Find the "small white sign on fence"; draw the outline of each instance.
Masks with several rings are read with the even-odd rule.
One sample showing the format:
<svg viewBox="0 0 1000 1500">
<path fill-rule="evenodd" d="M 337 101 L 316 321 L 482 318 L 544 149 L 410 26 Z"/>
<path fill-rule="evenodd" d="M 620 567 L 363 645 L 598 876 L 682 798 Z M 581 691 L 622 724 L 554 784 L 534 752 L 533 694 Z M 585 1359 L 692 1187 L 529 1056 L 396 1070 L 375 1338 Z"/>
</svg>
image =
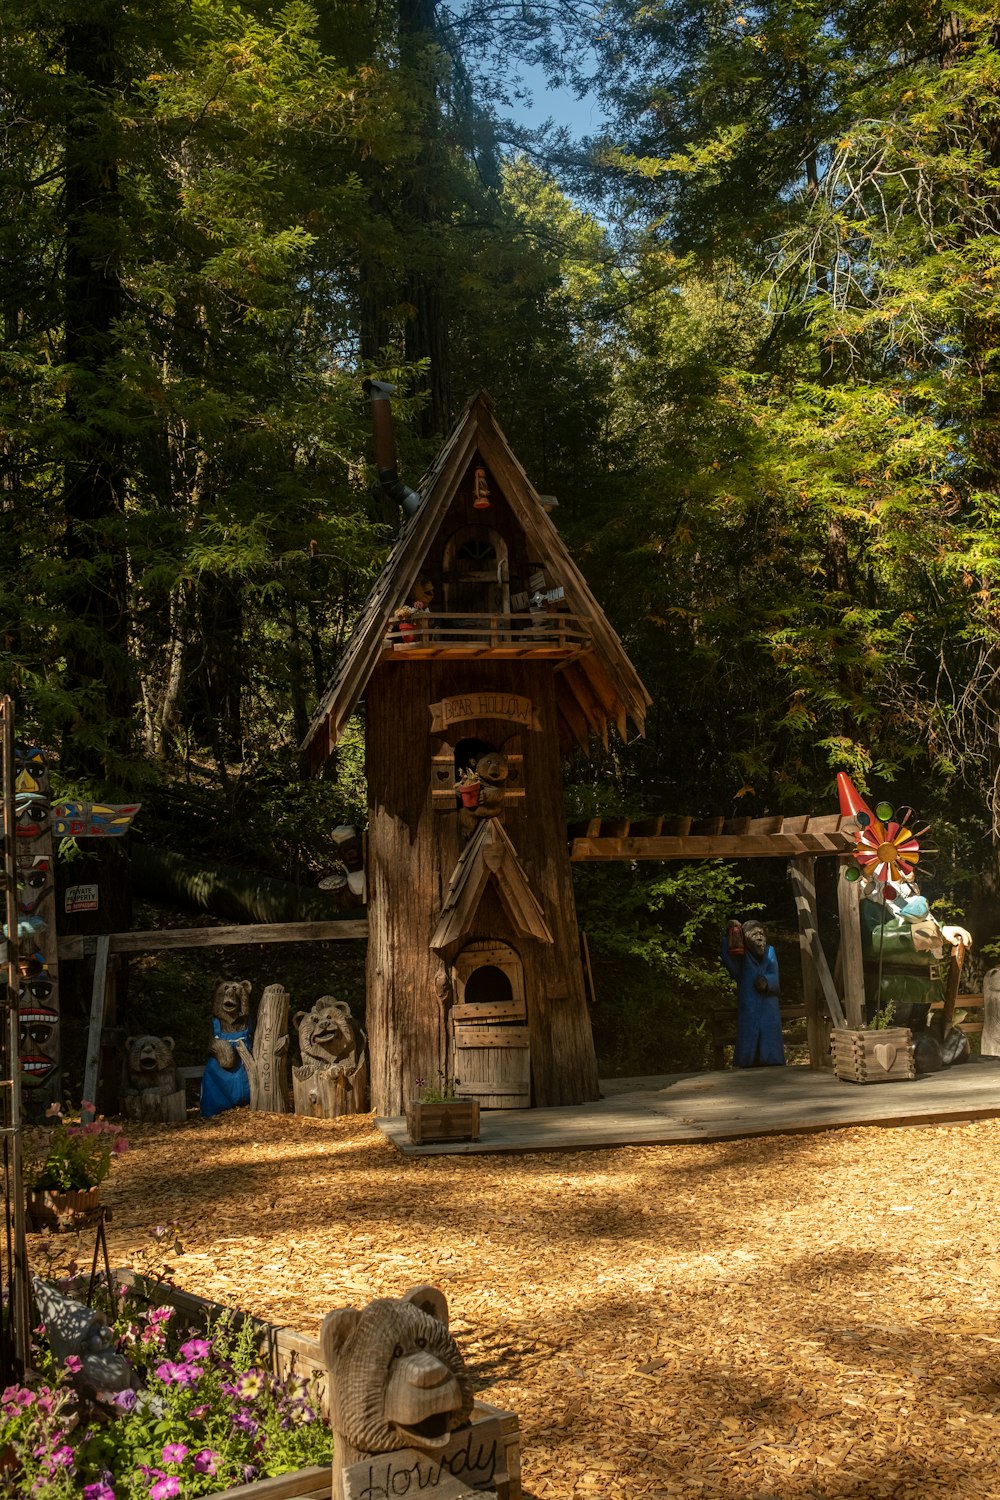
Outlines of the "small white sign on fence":
<svg viewBox="0 0 1000 1500">
<path fill-rule="evenodd" d="M 80 884 L 67 887 L 65 891 L 64 906 L 66 913 L 95 912 L 99 909 L 99 893 L 97 884 Z"/>
</svg>

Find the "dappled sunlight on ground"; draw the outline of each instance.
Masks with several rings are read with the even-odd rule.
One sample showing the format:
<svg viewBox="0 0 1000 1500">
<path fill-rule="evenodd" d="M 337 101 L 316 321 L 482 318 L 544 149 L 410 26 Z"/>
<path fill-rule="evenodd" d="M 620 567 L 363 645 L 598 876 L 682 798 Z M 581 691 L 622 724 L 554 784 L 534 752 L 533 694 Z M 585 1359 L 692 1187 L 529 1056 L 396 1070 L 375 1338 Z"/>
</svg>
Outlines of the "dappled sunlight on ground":
<svg viewBox="0 0 1000 1500">
<path fill-rule="evenodd" d="M 910 1130 L 862 1129 L 721 1143 L 511 1156 L 400 1157 L 366 1118 L 319 1122 L 241 1112 L 180 1127 L 137 1127 L 106 1188 L 113 1262 L 128 1264 L 153 1224 L 180 1221 L 184 1253 L 170 1262 L 177 1285 L 314 1335 L 326 1311 L 431 1280 L 447 1293 L 456 1332 L 485 1398 L 520 1414 L 525 1490 L 545 1500 L 616 1500 L 681 1496 L 742 1500 L 929 1500 L 1000 1495 L 995 1456 L 1000 1446 L 1000 1336 L 996 1314 L 998 1197 L 990 1166 L 1000 1150 L 1000 1121 Z"/>
</svg>

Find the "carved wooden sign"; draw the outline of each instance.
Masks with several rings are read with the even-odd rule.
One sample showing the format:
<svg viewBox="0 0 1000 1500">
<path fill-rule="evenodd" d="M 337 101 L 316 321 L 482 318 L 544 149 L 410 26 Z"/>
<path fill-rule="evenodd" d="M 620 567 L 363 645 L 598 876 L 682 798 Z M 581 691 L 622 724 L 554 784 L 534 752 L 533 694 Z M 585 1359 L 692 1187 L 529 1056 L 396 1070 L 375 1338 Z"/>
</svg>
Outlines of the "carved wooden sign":
<svg viewBox="0 0 1000 1500">
<path fill-rule="evenodd" d="M 536 730 L 541 728 L 537 710 L 530 699 L 507 693 L 492 691 L 477 691 L 444 699 L 429 705 L 432 722 L 432 732 L 440 732 L 454 724 L 475 719 L 500 719 L 517 723 L 526 728 Z"/>
<path fill-rule="evenodd" d="M 344 1500 L 393 1500 L 398 1497 L 425 1495 L 437 1500 L 451 1500 L 474 1491 L 488 1490 L 509 1477 L 506 1471 L 506 1445 L 499 1420 L 493 1418 L 478 1422 L 455 1433 L 445 1450 L 434 1455 L 409 1447 L 367 1458 L 343 1469 Z"/>
</svg>

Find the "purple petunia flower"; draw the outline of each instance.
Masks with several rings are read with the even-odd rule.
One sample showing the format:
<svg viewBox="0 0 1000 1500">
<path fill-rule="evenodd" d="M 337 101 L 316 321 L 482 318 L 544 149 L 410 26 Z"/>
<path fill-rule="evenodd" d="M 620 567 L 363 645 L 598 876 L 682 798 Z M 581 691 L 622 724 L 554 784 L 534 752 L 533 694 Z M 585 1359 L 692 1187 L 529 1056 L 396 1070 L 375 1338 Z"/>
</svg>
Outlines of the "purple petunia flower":
<svg viewBox="0 0 1000 1500">
<path fill-rule="evenodd" d="M 195 1337 L 188 1340 L 180 1346 L 179 1352 L 183 1360 L 188 1361 L 207 1358 L 211 1350 L 211 1345 L 209 1340 L 199 1337 Z"/>
<path fill-rule="evenodd" d="M 156 1367 L 155 1375 L 166 1384 L 175 1384 L 183 1388 L 191 1387 L 196 1384 L 204 1372 L 201 1366 L 186 1362 L 178 1363 L 164 1361 Z"/>
<path fill-rule="evenodd" d="M 218 1453 L 213 1450 L 206 1448 L 199 1451 L 193 1459 L 193 1465 L 195 1472 L 213 1476 L 217 1473 L 217 1467 Z"/>
<path fill-rule="evenodd" d="M 181 1463 L 188 1454 L 190 1450 L 184 1443 L 167 1443 L 162 1450 L 162 1459 L 164 1463 Z"/>
<path fill-rule="evenodd" d="M 180 1481 L 177 1476 L 167 1476 L 154 1482 L 151 1486 L 149 1492 L 150 1500 L 169 1500 L 180 1493 Z"/>
<path fill-rule="evenodd" d="M 236 1390 L 241 1400 L 250 1402 L 254 1401 L 264 1388 L 265 1379 L 263 1371 L 256 1369 L 252 1369 L 240 1377 L 236 1384 Z"/>
<path fill-rule="evenodd" d="M 83 1493 L 84 1500 L 116 1500 L 114 1489 L 103 1480 L 84 1486 Z"/>
<path fill-rule="evenodd" d="M 257 1477 L 258 1471 L 257 1467 L 252 1464 L 247 1464 L 243 1466 L 243 1474 L 244 1482 L 248 1484 L 254 1481 Z"/>
<path fill-rule="evenodd" d="M 74 1355 L 67 1355 L 64 1361 L 64 1365 L 67 1371 L 71 1374 L 77 1374 L 82 1368 L 82 1359 Z"/>
<path fill-rule="evenodd" d="M 241 1409 L 232 1416 L 232 1426 L 252 1437 L 258 1432 L 259 1424 L 245 1410 Z"/>
<path fill-rule="evenodd" d="M 122 1411 L 129 1412 L 133 1410 L 137 1401 L 137 1393 L 133 1390 L 129 1388 L 118 1392 L 113 1396 L 114 1404 Z"/>
</svg>

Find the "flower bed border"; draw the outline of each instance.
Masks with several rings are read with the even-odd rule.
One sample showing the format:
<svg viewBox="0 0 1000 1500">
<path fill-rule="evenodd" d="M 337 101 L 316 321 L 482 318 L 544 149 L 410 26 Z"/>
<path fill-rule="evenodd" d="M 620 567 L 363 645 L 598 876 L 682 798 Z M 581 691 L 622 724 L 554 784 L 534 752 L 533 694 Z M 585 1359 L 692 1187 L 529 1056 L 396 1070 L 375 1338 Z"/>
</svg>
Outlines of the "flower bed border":
<svg viewBox="0 0 1000 1500">
<path fill-rule="evenodd" d="M 327 1373 L 319 1342 L 286 1327 L 279 1327 L 237 1308 L 228 1308 L 164 1282 L 158 1282 L 127 1269 L 112 1271 L 116 1286 L 126 1286 L 151 1302 L 168 1304 L 200 1326 L 224 1314 L 234 1319 L 239 1327 L 248 1322 L 261 1335 L 265 1360 L 272 1374 L 282 1379 L 293 1372 L 307 1379 L 318 1376 L 319 1410 L 328 1418 Z M 206 1495 L 203 1500 L 328 1500 L 332 1490 L 332 1468 L 317 1465 Z M 520 1473 L 520 1444 L 519 1421 L 515 1414 L 476 1400 L 470 1426 L 496 1421 L 503 1449 L 501 1465 L 492 1483 L 499 1500 L 523 1500 Z"/>
</svg>

